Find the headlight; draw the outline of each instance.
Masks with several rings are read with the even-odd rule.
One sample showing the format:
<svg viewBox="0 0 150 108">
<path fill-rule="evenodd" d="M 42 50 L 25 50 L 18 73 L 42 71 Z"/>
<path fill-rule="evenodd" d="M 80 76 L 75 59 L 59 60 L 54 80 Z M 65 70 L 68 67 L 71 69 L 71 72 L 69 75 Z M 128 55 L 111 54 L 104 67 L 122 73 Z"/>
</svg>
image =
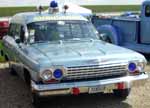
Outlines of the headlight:
<svg viewBox="0 0 150 108">
<path fill-rule="evenodd" d="M 146 65 L 146 62 L 139 62 L 138 61 L 137 66 L 140 71 L 143 71 Z"/>
<path fill-rule="evenodd" d="M 131 72 L 135 72 L 137 68 L 137 67 L 136 63 L 132 62 L 131 61 L 128 65 L 128 71 Z"/>
<path fill-rule="evenodd" d="M 59 79 L 63 77 L 63 70 L 59 69 L 55 69 L 53 73 L 54 78 Z"/>
<path fill-rule="evenodd" d="M 52 79 L 52 71 L 50 70 L 46 70 L 42 72 L 41 77 L 44 81 L 47 81 Z"/>
<path fill-rule="evenodd" d="M 129 62 L 128 67 L 128 71 L 131 73 L 137 73 L 145 71 L 144 70 L 144 68 L 146 64 L 146 62 L 142 61 L 144 62 L 138 61 L 132 61 L 134 62 Z"/>
</svg>

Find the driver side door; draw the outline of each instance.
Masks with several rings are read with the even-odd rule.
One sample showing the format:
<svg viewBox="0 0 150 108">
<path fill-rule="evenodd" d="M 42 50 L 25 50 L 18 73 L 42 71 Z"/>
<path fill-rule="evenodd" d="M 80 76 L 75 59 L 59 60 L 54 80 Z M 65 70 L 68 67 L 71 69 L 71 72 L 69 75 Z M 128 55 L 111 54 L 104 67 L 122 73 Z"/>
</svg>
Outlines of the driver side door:
<svg viewBox="0 0 150 108">
<path fill-rule="evenodd" d="M 17 75 L 21 75 L 22 71 L 22 64 L 19 57 L 20 57 L 20 54 L 21 50 L 18 43 L 16 43 L 16 40 L 20 39 L 18 40 L 20 40 L 21 31 L 21 27 L 23 27 L 19 24 L 10 24 L 10 28 L 8 34 L 9 35 L 4 38 L 4 43 L 5 51 L 6 51 L 10 62 L 11 68 L 12 68 L 19 74 Z"/>
</svg>

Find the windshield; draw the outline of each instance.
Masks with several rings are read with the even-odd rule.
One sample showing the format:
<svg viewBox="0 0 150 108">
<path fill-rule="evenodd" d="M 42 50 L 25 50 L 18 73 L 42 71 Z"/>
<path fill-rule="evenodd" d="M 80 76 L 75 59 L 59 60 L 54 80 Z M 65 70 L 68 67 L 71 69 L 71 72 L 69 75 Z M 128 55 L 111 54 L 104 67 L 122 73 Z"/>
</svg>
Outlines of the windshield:
<svg viewBox="0 0 150 108">
<path fill-rule="evenodd" d="M 91 23 L 86 21 L 46 21 L 42 22 L 36 22 L 29 24 L 28 23 L 28 28 L 30 40 L 30 43 L 40 42 L 51 41 L 65 40 L 72 39 L 83 39 L 87 38 L 94 39 L 98 39 L 97 32 Z"/>
</svg>

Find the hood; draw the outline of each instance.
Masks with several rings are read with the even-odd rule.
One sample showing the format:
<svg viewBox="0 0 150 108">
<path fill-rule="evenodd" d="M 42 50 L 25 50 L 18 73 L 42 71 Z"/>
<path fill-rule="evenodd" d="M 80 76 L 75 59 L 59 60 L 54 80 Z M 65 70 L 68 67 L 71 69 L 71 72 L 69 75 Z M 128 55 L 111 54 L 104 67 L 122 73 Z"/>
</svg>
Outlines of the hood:
<svg viewBox="0 0 150 108">
<path fill-rule="evenodd" d="M 98 41 L 81 41 L 83 42 L 64 41 L 61 43 L 44 43 L 32 44 L 28 50 L 31 50 L 29 54 L 31 57 L 42 65 L 48 64 L 55 65 L 67 65 L 65 66 L 72 65 L 77 65 L 81 66 L 81 65 L 94 64 L 99 63 L 99 61 L 103 61 L 104 62 L 122 60 L 126 60 L 132 57 L 136 58 L 137 53 L 134 52 L 130 50 L 123 48 L 97 40 Z"/>
</svg>

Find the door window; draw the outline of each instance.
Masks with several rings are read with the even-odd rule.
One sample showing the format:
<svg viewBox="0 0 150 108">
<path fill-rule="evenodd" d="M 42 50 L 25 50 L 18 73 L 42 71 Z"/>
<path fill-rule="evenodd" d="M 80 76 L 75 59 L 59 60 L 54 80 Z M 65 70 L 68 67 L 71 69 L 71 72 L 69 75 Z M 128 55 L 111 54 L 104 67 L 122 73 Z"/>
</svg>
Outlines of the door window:
<svg viewBox="0 0 150 108">
<path fill-rule="evenodd" d="M 10 24 L 9 31 L 8 30 L 8 35 L 14 37 L 15 36 L 15 32 L 16 26 L 15 24 Z"/>
<path fill-rule="evenodd" d="M 11 25 L 10 23 L 10 29 L 9 27 L 8 35 L 11 36 L 16 39 L 20 38 L 21 30 L 21 25 L 20 24 L 16 24 L 12 23 Z"/>
<path fill-rule="evenodd" d="M 145 15 L 146 17 L 150 17 L 150 5 L 146 5 L 145 10 Z"/>
</svg>

